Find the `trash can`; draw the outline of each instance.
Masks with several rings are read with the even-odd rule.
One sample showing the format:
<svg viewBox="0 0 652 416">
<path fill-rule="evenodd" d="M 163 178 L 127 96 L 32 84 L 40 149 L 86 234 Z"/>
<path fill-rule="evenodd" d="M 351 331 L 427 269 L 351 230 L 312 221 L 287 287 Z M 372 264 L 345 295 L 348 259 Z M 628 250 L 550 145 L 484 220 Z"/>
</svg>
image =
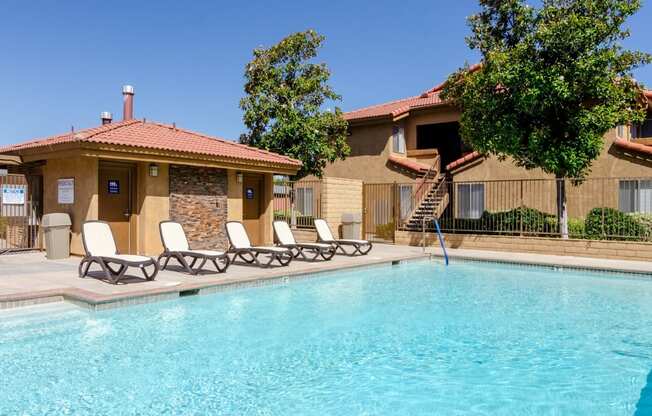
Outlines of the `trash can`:
<svg viewBox="0 0 652 416">
<path fill-rule="evenodd" d="M 49 259 L 62 259 L 70 256 L 70 238 L 71 220 L 69 215 L 64 213 L 54 213 L 44 215 L 42 219 L 41 225 L 44 231 L 44 236 L 46 251 L 46 257 Z"/>
<path fill-rule="evenodd" d="M 360 213 L 346 213 L 342 215 L 342 237 L 345 239 L 360 239 L 361 229 L 362 217 Z"/>
</svg>

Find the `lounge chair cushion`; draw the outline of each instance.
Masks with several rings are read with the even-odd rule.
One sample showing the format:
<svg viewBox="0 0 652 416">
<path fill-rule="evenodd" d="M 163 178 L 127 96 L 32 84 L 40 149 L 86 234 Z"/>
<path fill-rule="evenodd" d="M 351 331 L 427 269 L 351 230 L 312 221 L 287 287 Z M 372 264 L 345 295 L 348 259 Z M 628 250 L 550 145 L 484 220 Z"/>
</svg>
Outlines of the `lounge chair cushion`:
<svg viewBox="0 0 652 416">
<path fill-rule="evenodd" d="M 225 253 L 221 251 L 207 250 L 186 250 L 186 252 L 193 253 L 204 256 L 211 256 L 211 257 L 224 255 Z"/>
<path fill-rule="evenodd" d="M 88 222 L 83 224 L 83 233 L 87 255 L 99 257 L 111 257 L 116 255 L 117 249 L 110 227 L 107 223 L 99 222 Z"/>
<path fill-rule="evenodd" d="M 251 244 L 246 231 L 242 223 L 236 222 L 228 222 L 226 225 L 227 232 L 229 236 L 232 246 L 237 249 L 244 249 L 251 248 Z"/>
<path fill-rule="evenodd" d="M 281 245 L 295 245 L 296 241 L 290 228 L 286 221 L 274 221 L 273 226 L 277 236 L 278 240 Z"/>
<path fill-rule="evenodd" d="M 258 246 L 251 248 L 255 251 L 256 250 L 264 250 L 282 253 L 283 252 L 288 252 L 288 249 L 286 248 L 271 246 Z"/>
<path fill-rule="evenodd" d="M 108 260 L 113 259 L 114 259 L 127 262 L 136 263 L 143 263 L 150 262 L 153 260 L 149 257 L 137 255 L 117 254 L 113 254 L 115 255 L 107 256 L 102 256 Z"/>
<path fill-rule="evenodd" d="M 338 239 L 337 242 L 341 243 L 362 244 L 368 244 L 370 243 L 366 240 L 348 239 Z"/>
<path fill-rule="evenodd" d="M 328 225 L 325 220 L 321 219 L 315 219 L 314 224 L 317 232 L 321 240 L 326 241 L 333 241 L 335 240 Z"/>
<path fill-rule="evenodd" d="M 178 251 L 189 251 L 189 245 L 184 231 L 180 223 L 174 222 L 162 222 L 160 225 L 161 236 L 164 245 L 168 250 L 173 252 Z"/>
<path fill-rule="evenodd" d="M 302 247 L 309 248 L 325 249 L 329 249 L 332 248 L 332 245 L 323 243 L 297 243 L 297 245 Z"/>
</svg>

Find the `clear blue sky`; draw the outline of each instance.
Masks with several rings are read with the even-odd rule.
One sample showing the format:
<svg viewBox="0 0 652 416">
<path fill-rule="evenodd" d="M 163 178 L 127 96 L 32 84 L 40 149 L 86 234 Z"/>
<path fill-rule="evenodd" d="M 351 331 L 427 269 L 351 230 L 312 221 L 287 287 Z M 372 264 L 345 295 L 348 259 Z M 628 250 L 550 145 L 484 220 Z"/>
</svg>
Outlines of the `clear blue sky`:
<svg viewBox="0 0 652 416">
<path fill-rule="evenodd" d="M 466 60 L 474 63 L 478 58 L 465 46 L 464 37 L 469 33 L 465 18 L 477 10 L 477 0 L 435 1 L 332 1 L 318 3 L 303 1 L 140 1 L 42 1 L 4 0 L 0 5 L 3 21 L 0 27 L 0 145 L 68 131 L 73 124 L 77 129 L 98 125 L 100 111 L 112 111 L 115 119 L 122 117 L 121 85 L 132 84 L 135 88 L 135 115 L 227 138 L 236 139 L 243 129 L 238 102 L 242 95 L 243 69 L 254 47 L 273 44 L 289 33 L 312 28 L 328 37 L 319 59 L 327 62 L 332 72 L 332 85 L 343 97 L 340 107 L 347 110 L 419 93 L 439 82 Z M 632 36 L 625 45 L 652 52 L 652 5 L 645 3 L 640 12 L 630 21 Z M 637 79 L 652 86 L 652 65 L 636 72 Z"/>
</svg>

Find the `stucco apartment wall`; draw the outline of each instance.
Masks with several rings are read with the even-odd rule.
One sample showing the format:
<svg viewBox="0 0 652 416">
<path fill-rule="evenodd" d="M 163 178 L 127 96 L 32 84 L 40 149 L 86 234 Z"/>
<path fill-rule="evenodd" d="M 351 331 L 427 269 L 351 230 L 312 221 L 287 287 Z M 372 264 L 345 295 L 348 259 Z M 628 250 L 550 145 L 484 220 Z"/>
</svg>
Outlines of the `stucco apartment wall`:
<svg viewBox="0 0 652 416">
<path fill-rule="evenodd" d="M 649 261 L 652 256 L 652 243 L 643 243 L 619 241 L 606 241 L 584 240 L 536 237 L 500 236 L 460 234 L 445 234 L 446 246 L 450 248 L 473 249 L 497 251 L 518 252 L 603 258 L 612 259 Z M 412 232 L 396 231 L 396 244 L 420 246 L 422 242 L 422 235 L 418 232 Z M 426 245 L 430 247 L 438 244 L 436 233 L 426 233 Z"/>
<path fill-rule="evenodd" d="M 407 149 L 416 149 L 417 145 L 417 127 L 421 125 L 454 122 L 459 120 L 460 116 L 459 112 L 448 106 L 443 106 L 437 108 L 412 112 L 410 116 L 405 121 L 405 131 L 406 145 Z"/>
<path fill-rule="evenodd" d="M 98 219 L 98 159 L 91 157 L 78 157 L 74 158 L 49 159 L 43 167 L 43 214 L 61 212 L 69 214 L 72 221 L 71 254 L 83 255 L 84 251 L 81 236 L 81 227 L 84 221 Z M 74 178 L 74 204 L 58 204 L 58 179 Z"/>
<path fill-rule="evenodd" d="M 502 162 L 493 156 L 470 163 L 454 172 L 452 181 L 457 182 L 503 181 L 504 182 L 485 183 L 485 210 L 498 211 L 514 208 L 523 205 L 553 214 L 556 212 L 556 188 L 553 175 L 547 174 L 540 169 L 527 170 L 517 166 L 509 159 Z M 605 142 L 603 150 L 592 166 L 586 181 L 578 185 L 568 183 L 566 188 L 569 214 L 570 218 L 584 218 L 589 211 L 596 207 L 605 207 L 618 208 L 619 182 L 618 178 L 652 177 L 652 161 L 632 155 L 628 155 L 613 144 L 616 134 L 615 128 L 605 135 Z M 532 180 L 545 178 L 549 181 L 524 181 L 524 189 L 521 193 L 519 182 L 507 182 L 521 179 Z"/>
<path fill-rule="evenodd" d="M 359 125 L 351 127 L 351 135 L 347 141 L 351 149 L 351 154 L 344 160 L 339 160 L 327 166 L 324 171 L 324 177 L 358 179 L 369 183 L 392 182 L 409 182 L 413 178 L 388 164 L 388 158 L 392 151 L 391 137 L 393 124 L 386 122 L 381 124 Z"/>
</svg>

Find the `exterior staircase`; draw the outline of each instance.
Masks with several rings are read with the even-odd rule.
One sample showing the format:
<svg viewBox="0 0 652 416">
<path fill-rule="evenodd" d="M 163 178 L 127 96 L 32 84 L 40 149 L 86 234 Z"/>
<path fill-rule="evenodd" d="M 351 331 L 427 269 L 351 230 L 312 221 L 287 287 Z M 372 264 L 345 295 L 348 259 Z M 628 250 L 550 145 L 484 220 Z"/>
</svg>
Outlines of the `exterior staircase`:
<svg viewBox="0 0 652 416">
<path fill-rule="evenodd" d="M 424 222 L 424 218 L 429 217 L 440 218 L 449 204 L 450 199 L 448 185 L 445 175 L 440 172 L 440 160 L 438 157 L 430 169 L 421 177 L 417 181 L 416 191 L 413 194 L 414 207 L 409 216 L 405 219 L 401 228 L 406 231 L 422 231 Z M 433 223 L 426 224 L 426 229 L 434 229 Z"/>
</svg>

